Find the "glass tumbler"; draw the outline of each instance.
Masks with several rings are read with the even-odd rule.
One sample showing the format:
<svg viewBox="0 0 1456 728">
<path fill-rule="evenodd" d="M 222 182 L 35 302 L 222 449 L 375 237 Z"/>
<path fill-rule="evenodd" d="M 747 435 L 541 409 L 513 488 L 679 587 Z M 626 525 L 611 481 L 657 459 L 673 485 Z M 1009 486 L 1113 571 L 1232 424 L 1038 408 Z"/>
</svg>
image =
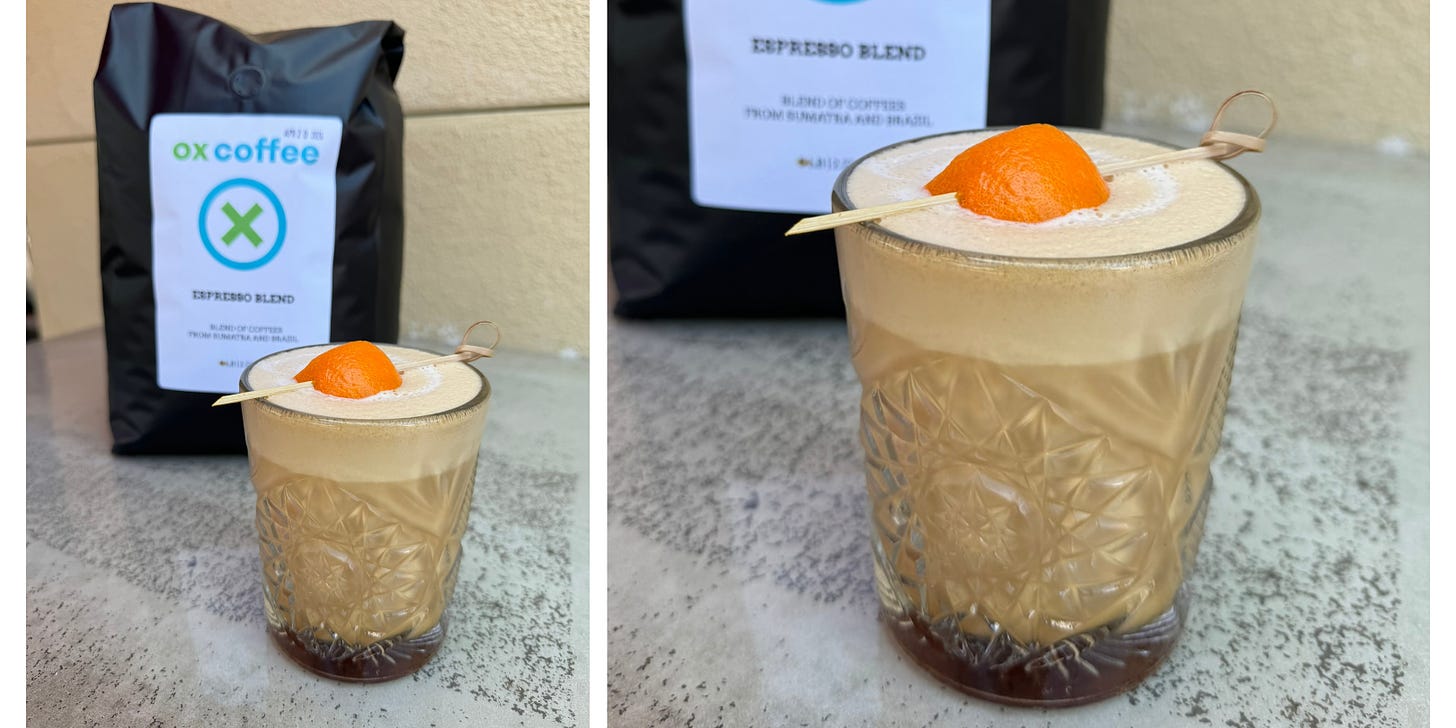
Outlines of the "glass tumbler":
<svg viewBox="0 0 1456 728">
<path fill-rule="evenodd" d="M 256 504 L 256 515 L 268 632 L 283 651 L 299 665 L 327 677 L 354 682 L 377 682 L 408 675 L 421 667 L 438 651 L 446 632 L 446 610 L 455 586 L 490 392 L 489 383 L 478 370 L 470 368 L 480 379 L 480 391 L 467 403 L 447 410 L 398 419 L 350 419 L 322 416 L 290 409 L 263 398 L 241 403 Z M 242 376 L 242 391 L 247 390 L 255 362 Z"/>
<path fill-rule="evenodd" d="M 1193 566 L 1209 501 L 1211 459 L 1219 446 L 1242 302 L 1261 208 L 1248 182 L 1230 170 L 1246 193 L 1244 206 L 1231 222 L 1199 240 L 1170 239 L 1160 251 L 1095 258 L 1021 258 L 973 253 L 899 235 L 872 221 L 837 228 L 836 241 L 854 365 L 862 385 L 860 438 L 863 446 L 876 585 L 884 623 L 913 661 L 954 687 L 998 702 L 1037 706 L 1074 705 L 1108 697 L 1138 684 L 1169 653 L 1182 630 L 1187 608 L 1185 578 Z M 863 159 L 843 171 L 833 193 L 834 210 L 852 209 L 847 180 Z"/>
</svg>

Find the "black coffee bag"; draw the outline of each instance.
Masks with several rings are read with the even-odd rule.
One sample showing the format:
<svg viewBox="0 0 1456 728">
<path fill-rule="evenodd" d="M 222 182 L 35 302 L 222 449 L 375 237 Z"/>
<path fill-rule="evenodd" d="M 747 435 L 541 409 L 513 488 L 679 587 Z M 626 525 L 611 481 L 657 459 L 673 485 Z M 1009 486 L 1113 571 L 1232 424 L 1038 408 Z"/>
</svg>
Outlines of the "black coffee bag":
<svg viewBox="0 0 1456 728">
<path fill-rule="evenodd" d="M 219 453 L 245 450 L 238 407 L 209 407 L 221 393 L 235 392 L 244 366 L 267 353 L 300 345 L 348 340 L 397 341 L 403 248 L 403 115 L 393 84 L 403 57 L 403 31 L 390 21 L 377 21 L 250 35 L 211 18 L 163 5 L 143 3 L 114 6 L 94 83 L 99 194 L 101 270 L 113 452 L 122 453 Z"/>
<path fill-rule="evenodd" d="M 832 230 L 784 239 L 783 232 L 804 215 L 827 212 L 834 175 L 849 162 L 883 145 L 939 131 L 1040 122 L 1092 128 L 1101 126 L 1108 1 L 1102 0 L 798 0 L 789 4 L 779 0 L 612 0 L 608 13 L 608 148 L 610 260 L 617 292 L 616 314 L 635 317 L 843 315 Z"/>
</svg>

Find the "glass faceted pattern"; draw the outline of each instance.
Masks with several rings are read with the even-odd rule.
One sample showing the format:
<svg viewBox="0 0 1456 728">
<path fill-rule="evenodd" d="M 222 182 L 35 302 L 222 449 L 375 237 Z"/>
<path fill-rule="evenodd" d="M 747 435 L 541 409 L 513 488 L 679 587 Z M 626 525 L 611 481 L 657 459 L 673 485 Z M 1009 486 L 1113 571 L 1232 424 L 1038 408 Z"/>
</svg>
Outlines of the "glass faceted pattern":
<svg viewBox="0 0 1456 728">
<path fill-rule="evenodd" d="M 460 541 L 465 529 L 473 487 L 474 459 L 464 466 L 406 483 L 342 483 L 318 477 L 288 474 L 270 484 L 262 473 L 275 472 L 264 463 L 254 471 L 259 493 L 255 515 L 264 577 L 265 608 L 271 628 L 285 630 L 311 650 L 330 660 L 355 659 L 388 661 L 406 658 L 403 652 L 439 646 L 416 644 L 420 638 L 442 631 L 443 612 L 453 593 L 461 556 Z M 420 513 L 439 513 L 441 529 L 428 528 L 419 523 Z"/>
<path fill-rule="evenodd" d="M 1234 351 L 1233 330 L 1190 347 L 1135 362 L 1093 367 L 1006 367 L 971 358 L 920 352 L 867 384 L 861 403 L 861 439 L 865 454 L 877 586 L 885 614 L 906 629 L 911 625 L 949 657 L 984 671 L 1060 673 L 1069 683 L 1073 673 L 1125 672 L 1131 662 L 1145 661 L 1149 672 L 1177 638 L 1184 612 L 1183 580 L 1196 555 L 1209 495 L 1209 463 L 1219 443 Z"/>
</svg>

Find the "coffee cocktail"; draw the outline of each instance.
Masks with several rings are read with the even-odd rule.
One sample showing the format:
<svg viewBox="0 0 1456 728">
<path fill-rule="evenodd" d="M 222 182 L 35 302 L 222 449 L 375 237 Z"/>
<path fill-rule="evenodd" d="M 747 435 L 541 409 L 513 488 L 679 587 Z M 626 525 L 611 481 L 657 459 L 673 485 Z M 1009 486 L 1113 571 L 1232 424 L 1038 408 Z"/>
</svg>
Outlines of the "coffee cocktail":
<svg viewBox="0 0 1456 728">
<path fill-rule="evenodd" d="M 1110 180 L 1107 203 L 1035 224 L 998 221 L 949 204 L 839 228 L 837 242 L 854 365 L 862 383 L 861 438 L 865 452 L 877 587 L 884 615 L 898 641 L 920 665 L 968 692 L 1012 704 L 1067 705 L 1097 700 L 1136 685 L 1171 650 L 1186 616 L 1185 579 L 1198 547 L 1209 496 L 1210 462 L 1219 444 L 1241 304 L 1252 256 L 1260 204 L 1246 181 L 1223 165 L 1204 159 L 1122 173 Z M 994 132 L 966 132 L 913 140 L 872 153 L 845 170 L 835 187 L 835 210 L 874 206 L 927 195 L 923 187 L 958 153 Z M 1099 165 L 1148 157 L 1169 148 L 1134 139 L 1074 130 L 1071 135 Z"/>
<path fill-rule="evenodd" d="M 467 363 L 449 362 L 405 370 L 400 387 L 359 399 L 331 396 L 310 388 L 242 403 L 253 483 L 257 493 L 256 521 L 264 579 L 265 610 L 272 637 L 295 661 L 319 673 L 339 679 L 369 682 L 399 677 L 420 668 L 438 649 L 445 635 L 445 611 L 455 587 L 490 389 L 484 375 Z M 242 377 L 245 392 L 290 384 L 307 363 L 332 346 L 314 346 L 280 352 L 253 363 Z M 381 345 L 396 365 L 435 357 L 418 349 Z"/>
</svg>

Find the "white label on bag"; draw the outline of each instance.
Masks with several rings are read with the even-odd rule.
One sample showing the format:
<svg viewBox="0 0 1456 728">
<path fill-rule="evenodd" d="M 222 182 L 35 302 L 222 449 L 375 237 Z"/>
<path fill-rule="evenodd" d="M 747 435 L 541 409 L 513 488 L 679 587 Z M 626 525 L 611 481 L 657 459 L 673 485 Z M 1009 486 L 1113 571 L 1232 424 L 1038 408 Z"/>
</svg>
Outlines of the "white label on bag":
<svg viewBox="0 0 1456 728">
<path fill-rule="evenodd" d="M 693 199 L 699 205 L 732 209 L 817 214 L 829 211 L 832 186 L 840 171 L 859 156 L 899 141 L 935 133 L 985 127 L 990 39 L 990 0 L 778 0 L 687 0 L 683 6 L 688 63 L 689 127 Z"/>
<path fill-rule="evenodd" d="M 161 114 L 151 118 L 149 157 L 153 222 L 153 272 L 158 386 L 164 389 L 216 393 L 236 392 L 241 371 L 251 362 L 277 350 L 329 341 L 336 204 L 336 169 L 343 124 L 337 117 L 245 114 Z"/>
</svg>

